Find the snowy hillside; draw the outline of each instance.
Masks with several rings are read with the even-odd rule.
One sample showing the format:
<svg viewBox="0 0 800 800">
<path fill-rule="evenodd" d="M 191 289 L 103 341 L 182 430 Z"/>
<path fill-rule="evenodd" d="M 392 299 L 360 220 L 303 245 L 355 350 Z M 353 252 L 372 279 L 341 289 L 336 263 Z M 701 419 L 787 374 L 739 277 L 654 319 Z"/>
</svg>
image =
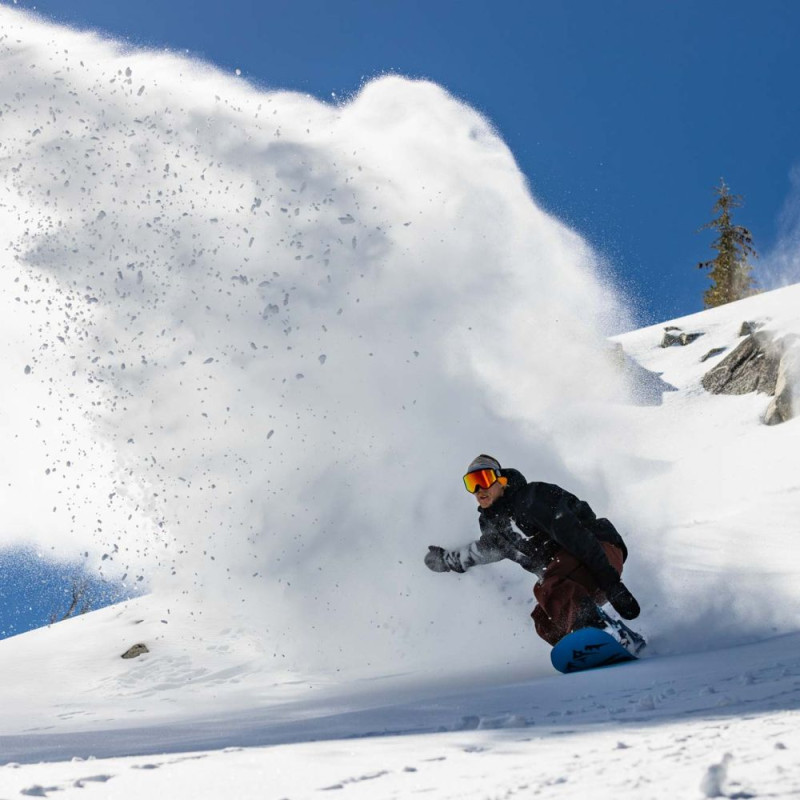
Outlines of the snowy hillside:
<svg viewBox="0 0 800 800">
<path fill-rule="evenodd" d="M 664 325 L 619 336 L 626 353 L 670 385 L 661 405 L 621 408 L 640 452 L 659 457 L 657 470 L 640 454 L 641 482 L 624 488 L 624 503 L 640 492 L 654 492 L 668 502 L 657 536 L 638 536 L 629 581 L 644 602 L 639 626 L 651 639 L 647 657 L 637 664 L 566 677 L 535 666 L 544 647 L 531 633 L 525 645 L 531 657 L 530 670 L 464 670 L 459 678 L 422 670 L 391 675 L 364 668 L 310 673 L 276 669 L 262 639 L 206 606 L 202 622 L 162 606 L 153 595 L 2 642 L 2 709 L 0 789 L 6 796 L 59 792 L 59 796 L 131 797 L 142 791 L 169 792 L 170 796 L 309 797 L 333 787 L 348 796 L 393 797 L 426 790 L 438 797 L 528 796 L 577 797 L 592 792 L 602 797 L 796 796 L 800 789 L 798 710 L 800 706 L 800 634 L 795 623 L 798 598 L 796 524 L 798 421 L 771 428 L 760 423 L 766 396 L 714 397 L 700 389 L 698 359 L 710 349 L 735 346 L 742 320 L 765 322 L 779 332 L 800 331 L 800 285 L 671 323 L 704 336 L 684 347 L 659 348 Z M 664 583 L 647 585 L 641 574 L 656 551 L 664 572 Z M 151 652 L 129 661 L 119 658 L 131 645 L 142 642 Z M 725 639 L 753 639 L 753 643 L 722 647 Z M 693 491 L 693 477 L 713 470 Z M 667 584 L 673 595 L 654 601 Z"/>
<path fill-rule="evenodd" d="M 646 608 L 638 624 L 652 640 L 646 658 L 636 664 L 565 677 L 535 666 L 544 647 L 531 632 L 525 645 L 532 659 L 528 671 L 489 669 L 447 676 L 424 670 L 391 675 L 366 669 L 304 673 L 276 669 L 260 638 L 204 606 L 202 622 L 163 608 L 154 596 L 146 597 L 2 642 L 2 718 L 0 788 L 5 795 L 59 792 L 59 796 L 132 797 L 143 791 L 168 791 L 171 796 L 310 797 L 330 788 L 352 797 L 399 797 L 426 790 L 437 797 L 542 796 L 572 798 L 593 792 L 602 797 L 793 797 L 800 791 L 798 712 L 800 705 L 800 635 L 795 622 L 798 600 L 796 524 L 798 421 L 771 428 L 760 423 L 766 396 L 715 397 L 698 390 L 698 358 L 714 347 L 734 347 L 742 320 L 765 321 L 778 332 L 800 331 L 800 285 L 672 323 L 705 335 L 685 347 L 659 348 L 663 325 L 618 337 L 627 353 L 672 386 L 659 405 L 620 408 L 643 452 L 659 457 L 659 468 L 649 475 L 643 455 L 641 483 L 625 489 L 627 499 L 647 490 L 674 499 L 656 537 L 637 537 L 630 578 Z M 663 567 L 663 583 L 648 586 L 641 575 L 656 551 Z M 141 641 L 151 652 L 126 662 L 119 655 Z M 713 472 L 692 492 L 692 479 L 705 464 Z M 752 488 L 746 492 L 736 476 L 743 472 Z M 649 484 L 668 481 L 672 495 Z M 442 624 L 452 624 L 458 612 L 451 610 Z M 752 642 L 723 646 L 734 638 Z"/>
<path fill-rule="evenodd" d="M 401 797 L 424 791 L 435 797 L 791 797 L 800 793 L 800 646 L 797 515 L 800 498 L 800 420 L 764 426 L 764 394 L 711 395 L 700 379 L 738 345 L 743 321 L 775 336 L 800 332 L 800 286 L 791 286 L 700 314 L 612 338 L 628 312 L 598 259 L 577 235 L 535 205 L 508 149 L 484 119 L 433 84 L 394 77 L 373 81 L 346 104 L 333 106 L 291 93 L 264 92 L 179 56 L 132 51 L 0 6 L 0 257 L 3 403 L 0 414 L 5 496 L 0 546 L 23 543 L 55 557 L 82 557 L 97 572 L 150 591 L 135 600 L 0 642 L 0 796 L 131 798 L 146 792 L 183 797 Z M 458 575 L 433 575 L 421 563 L 427 545 L 458 546 L 478 536 L 473 503 L 459 482 L 468 460 L 484 450 L 535 479 L 562 483 L 616 523 L 631 548 L 624 579 L 643 604 L 636 625 L 651 642 L 640 663 L 580 675 L 558 676 L 530 624 L 531 576 L 506 562 Z M 661 348 L 665 325 L 700 337 Z M 122 659 L 137 644 L 148 652 Z"/>
</svg>

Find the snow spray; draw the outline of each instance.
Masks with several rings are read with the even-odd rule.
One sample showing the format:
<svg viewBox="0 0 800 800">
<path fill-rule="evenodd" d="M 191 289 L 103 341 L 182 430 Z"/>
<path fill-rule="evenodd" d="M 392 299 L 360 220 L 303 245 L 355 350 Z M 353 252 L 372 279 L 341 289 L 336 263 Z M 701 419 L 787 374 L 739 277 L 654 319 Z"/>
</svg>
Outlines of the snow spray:
<svg viewBox="0 0 800 800">
<path fill-rule="evenodd" d="M 429 574 L 421 561 L 428 544 L 458 545 L 478 536 L 474 504 L 460 483 L 465 464 L 483 450 L 545 481 L 567 477 L 571 489 L 594 499 L 605 490 L 592 442 L 617 433 L 588 422 L 622 391 L 603 342 L 626 314 L 586 242 L 535 203 L 509 149 L 484 117 L 431 82 L 388 76 L 369 82 L 345 104 L 329 104 L 299 93 L 259 90 L 240 79 L 179 55 L 136 50 L 1 8 L 0 224 L 5 338 L 4 385 L 12 387 L 0 431 L 20 460 L 5 466 L 7 541 L 20 537 L 68 558 L 81 551 L 99 568 L 187 603 L 225 603 L 260 633 L 271 656 L 307 665 L 451 663 L 461 658 L 530 659 L 532 636 L 526 610 L 532 577 L 506 565 L 459 578 Z M 568 466 L 579 446 L 585 481 Z"/>
</svg>

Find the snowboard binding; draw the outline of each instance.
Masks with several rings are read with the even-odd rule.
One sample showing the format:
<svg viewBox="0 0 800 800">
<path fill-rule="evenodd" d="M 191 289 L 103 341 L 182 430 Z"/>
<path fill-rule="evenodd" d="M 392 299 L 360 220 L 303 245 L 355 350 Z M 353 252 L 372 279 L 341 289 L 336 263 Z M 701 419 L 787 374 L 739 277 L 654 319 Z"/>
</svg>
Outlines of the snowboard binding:
<svg viewBox="0 0 800 800">
<path fill-rule="evenodd" d="M 607 667 L 637 661 L 639 653 L 647 646 L 644 637 L 632 630 L 621 621 L 612 617 L 599 606 L 592 606 L 591 611 L 590 623 L 571 632 L 555 644 L 551 651 L 551 662 L 558 671 L 564 673 L 578 672 L 603 667 Z"/>
<path fill-rule="evenodd" d="M 605 623 L 605 626 L 609 633 L 614 636 L 625 649 L 629 651 L 632 655 L 637 656 L 645 648 L 647 643 L 642 635 L 632 630 L 620 620 L 612 617 L 600 607 L 598 605 L 597 610 L 600 620 Z"/>
</svg>

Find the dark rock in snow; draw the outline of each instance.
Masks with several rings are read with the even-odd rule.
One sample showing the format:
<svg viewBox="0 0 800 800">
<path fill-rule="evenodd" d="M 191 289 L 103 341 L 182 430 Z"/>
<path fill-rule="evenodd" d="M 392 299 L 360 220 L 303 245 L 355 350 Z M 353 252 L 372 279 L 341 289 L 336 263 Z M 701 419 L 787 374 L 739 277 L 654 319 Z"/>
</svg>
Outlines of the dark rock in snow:
<svg viewBox="0 0 800 800">
<path fill-rule="evenodd" d="M 684 332 L 679 328 L 673 326 L 665 327 L 665 333 L 660 346 L 664 348 L 676 345 L 685 346 L 691 343 L 703 335 L 703 332 L 698 332 L 688 333 Z"/>
<path fill-rule="evenodd" d="M 130 659 L 135 658 L 145 653 L 149 653 L 149 649 L 145 644 L 141 643 L 137 643 L 131 647 L 124 653 L 122 654 L 121 658 L 126 659 Z"/>
<path fill-rule="evenodd" d="M 701 363 L 722 353 L 726 351 L 728 347 L 718 347 L 710 350 L 700 359 Z"/>
<path fill-rule="evenodd" d="M 796 338 L 792 342 L 793 346 L 786 349 L 780 361 L 774 396 L 770 403 L 765 414 L 764 421 L 768 425 L 780 424 L 793 418 L 800 413 L 800 349 Z"/>
<path fill-rule="evenodd" d="M 702 385 L 708 391 L 715 394 L 729 394 L 738 395 L 756 391 L 772 395 L 775 391 L 780 361 L 783 351 L 783 343 L 774 341 L 768 334 L 758 332 L 750 335 L 733 350 L 730 354 L 703 376 Z"/>
<path fill-rule="evenodd" d="M 738 334 L 739 337 L 746 336 L 753 334 L 761 327 L 763 326 L 763 323 L 752 321 L 744 321 L 741 325 L 740 330 Z"/>
</svg>

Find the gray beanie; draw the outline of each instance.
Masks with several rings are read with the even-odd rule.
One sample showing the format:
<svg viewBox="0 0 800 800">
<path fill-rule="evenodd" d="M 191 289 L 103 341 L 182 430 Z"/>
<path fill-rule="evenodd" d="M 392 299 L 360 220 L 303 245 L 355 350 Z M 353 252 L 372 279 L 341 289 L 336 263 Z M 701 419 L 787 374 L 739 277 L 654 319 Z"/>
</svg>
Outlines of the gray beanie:
<svg viewBox="0 0 800 800">
<path fill-rule="evenodd" d="M 501 467 L 498 461 L 494 458 L 485 454 L 481 454 L 472 461 L 467 469 L 467 475 L 471 472 L 483 469 L 492 469 L 497 472 L 501 472 Z"/>
</svg>

